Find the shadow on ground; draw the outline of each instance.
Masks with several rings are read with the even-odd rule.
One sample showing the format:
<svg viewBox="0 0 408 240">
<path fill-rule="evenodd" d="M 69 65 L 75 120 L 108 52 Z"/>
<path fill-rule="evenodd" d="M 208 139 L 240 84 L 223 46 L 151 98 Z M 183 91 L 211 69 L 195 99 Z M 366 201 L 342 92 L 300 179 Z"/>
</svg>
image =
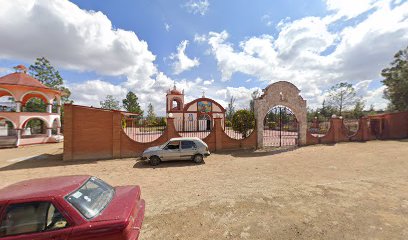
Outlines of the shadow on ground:
<svg viewBox="0 0 408 240">
<path fill-rule="evenodd" d="M 167 168 L 180 167 L 184 167 L 199 166 L 205 164 L 205 162 L 198 164 L 188 160 L 174 160 L 172 161 L 165 161 L 156 166 L 151 166 L 148 162 L 144 161 L 137 161 L 133 168 L 153 168 L 151 169 L 160 168 Z"/>
<path fill-rule="evenodd" d="M 299 148 L 297 147 L 286 147 L 282 148 L 267 148 L 259 150 L 240 150 L 220 151 L 215 153 L 218 155 L 226 155 L 235 157 L 239 158 L 243 158 L 260 157 L 274 155 L 286 152 L 294 151 L 295 150 Z"/>
<path fill-rule="evenodd" d="M 18 161 L 19 162 L 11 163 L 10 165 L 0 168 L 0 171 L 20 170 L 25 169 L 43 168 L 52 167 L 65 166 L 74 165 L 89 164 L 93 164 L 99 161 L 106 161 L 104 160 L 85 160 L 67 161 L 63 161 L 62 158 L 62 154 L 43 154 L 30 158 Z"/>
</svg>

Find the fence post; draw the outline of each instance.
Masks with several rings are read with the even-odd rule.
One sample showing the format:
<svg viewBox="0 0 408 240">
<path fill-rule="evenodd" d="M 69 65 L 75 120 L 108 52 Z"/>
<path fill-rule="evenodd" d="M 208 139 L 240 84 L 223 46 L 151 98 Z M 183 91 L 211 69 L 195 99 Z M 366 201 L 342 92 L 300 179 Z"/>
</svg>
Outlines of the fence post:
<svg viewBox="0 0 408 240">
<path fill-rule="evenodd" d="M 214 124 L 215 142 L 215 150 L 217 151 L 222 150 L 223 146 L 223 131 L 221 121 L 222 118 L 220 116 L 216 116 L 212 119 L 214 119 Z"/>
</svg>

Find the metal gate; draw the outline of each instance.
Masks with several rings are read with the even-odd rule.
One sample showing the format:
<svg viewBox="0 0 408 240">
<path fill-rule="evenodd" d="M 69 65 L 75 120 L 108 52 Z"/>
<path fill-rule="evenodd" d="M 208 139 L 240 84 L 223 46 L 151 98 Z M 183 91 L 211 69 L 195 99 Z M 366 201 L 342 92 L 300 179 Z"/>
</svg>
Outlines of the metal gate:
<svg viewBox="0 0 408 240">
<path fill-rule="evenodd" d="M 292 111 L 288 108 L 284 106 L 276 106 L 269 111 L 266 116 L 264 120 L 263 141 L 263 145 L 267 147 L 270 146 L 280 147 L 283 146 L 294 146 L 298 145 L 299 133 L 299 125 L 297 120 L 295 116 Z"/>
</svg>

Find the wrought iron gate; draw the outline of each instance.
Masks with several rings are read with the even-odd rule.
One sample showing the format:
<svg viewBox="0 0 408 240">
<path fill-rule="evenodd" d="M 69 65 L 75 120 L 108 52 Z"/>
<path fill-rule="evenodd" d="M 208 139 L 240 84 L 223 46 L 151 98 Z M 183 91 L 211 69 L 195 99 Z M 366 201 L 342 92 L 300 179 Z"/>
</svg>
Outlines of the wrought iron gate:
<svg viewBox="0 0 408 240">
<path fill-rule="evenodd" d="M 288 108 L 284 106 L 276 106 L 269 111 L 266 116 L 264 120 L 263 141 L 263 146 L 274 146 L 278 147 L 285 146 L 294 146 L 298 145 L 299 133 L 299 125 L 297 120 L 295 116 L 292 111 Z"/>
</svg>

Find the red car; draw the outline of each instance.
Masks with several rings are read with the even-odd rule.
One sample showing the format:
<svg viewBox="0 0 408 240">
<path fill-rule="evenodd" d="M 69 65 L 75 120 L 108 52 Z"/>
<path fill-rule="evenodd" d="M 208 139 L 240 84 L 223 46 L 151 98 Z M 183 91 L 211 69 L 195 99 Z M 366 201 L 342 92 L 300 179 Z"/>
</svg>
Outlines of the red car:
<svg viewBox="0 0 408 240">
<path fill-rule="evenodd" d="M 128 186 L 112 187 L 98 178 L 90 176 L 64 176 L 29 180 L 14 184 L 0 190 L 0 239 L 9 240 L 48 240 L 52 239 L 59 240 L 90 240 L 94 239 L 103 240 L 134 240 L 138 238 L 144 216 L 145 204 L 144 200 L 140 198 L 141 191 L 139 186 Z"/>
</svg>

